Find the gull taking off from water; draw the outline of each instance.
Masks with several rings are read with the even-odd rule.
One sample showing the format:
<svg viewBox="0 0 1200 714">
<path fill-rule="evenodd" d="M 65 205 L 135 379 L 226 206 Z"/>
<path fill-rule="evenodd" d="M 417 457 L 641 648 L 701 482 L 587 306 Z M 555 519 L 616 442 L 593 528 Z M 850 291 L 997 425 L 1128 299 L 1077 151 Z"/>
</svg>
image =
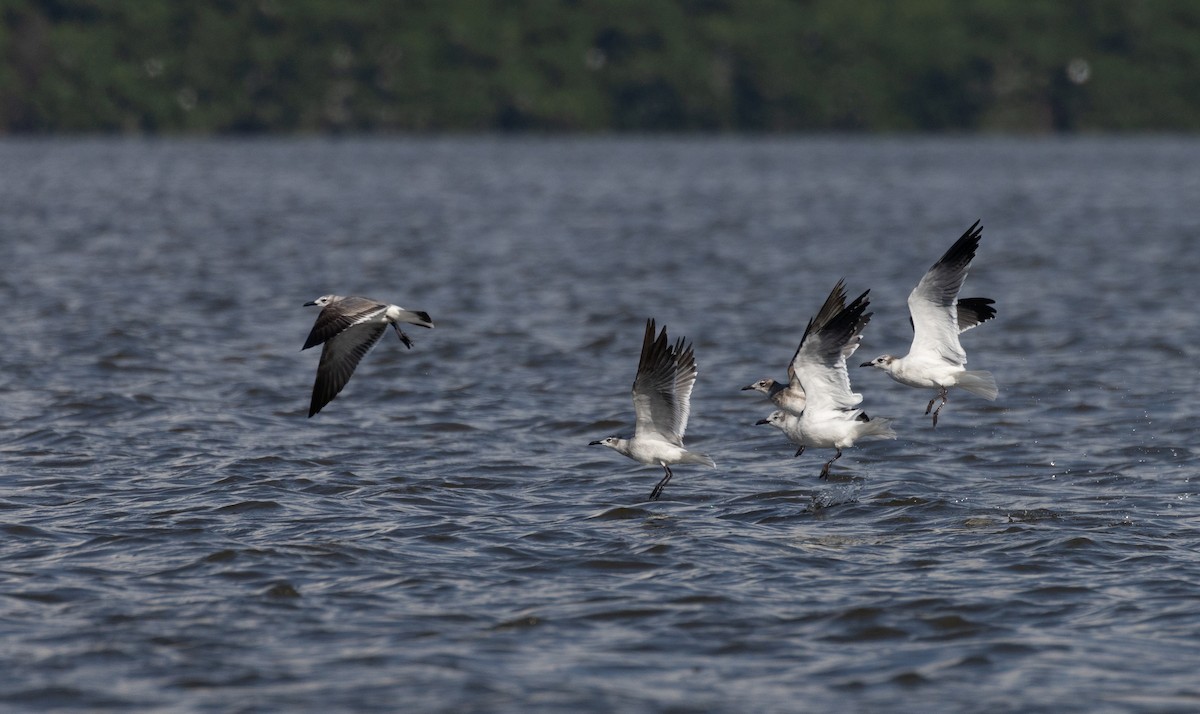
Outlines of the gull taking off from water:
<svg viewBox="0 0 1200 714">
<path fill-rule="evenodd" d="M 304 305 L 323 307 L 302 349 L 324 343 L 312 394 L 309 414 L 310 418 L 317 413 L 343 389 L 361 359 L 381 338 L 390 324 L 406 347 L 411 348 L 412 342 L 400 328 L 401 322 L 433 329 L 434 325 L 427 312 L 413 311 L 364 297 L 325 295 Z"/>
<path fill-rule="evenodd" d="M 820 478 L 827 479 L 831 465 L 842 456 L 842 449 L 853 446 L 857 440 L 897 438 L 889 419 L 868 417 L 857 405 L 862 401 L 861 395 L 852 392 L 849 381 L 846 358 L 861 341 L 861 334 L 872 314 L 864 312 L 870 303 L 865 292 L 824 322 L 819 322 L 820 312 L 808 324 L 792 365 L 806 398 L 805 408 L 799 416 L 780 409 L 756 424 L 770 424 L 782 430 L 788 438 L 799 446 L 796 456 L 802 455 L 806 447 L 835 448 L 837 453 L 822 467 Z M 830 297 L 845 288 L 840 280 Z"/>
<path fill-rule="evenodd" d="M 964 282 L 981 238 L 981 223 L 977 220 L 926 273 L 907 298 L 914 334 L 909 353 L 902 358 L 885 354 L 859 366 L 880 368 L 897 382 L 914 387 L 938 390 L 929 402 L 924 414 L 929 414 L 938 398 L 942 401 L 932 415 L 932 425 L 936 427 L 940 410 L 947 402 L 948 388 L 957 386 L 985 399 L 994 400 L 999 395 L 994 376 L 988 371 L 969 371 L 965 369 L 966 355 L 960 343 L 959 334 L 995 317 L 994 301 L 986 298 L 958 299 L 958 294 Z"/>
<path fill-rule="evenodd" d="M 698 373 L 692 346 L 681 337 L 671 347 L 665 326 L 655 338 L 655 321 L 648 319 L 632 394 L 636 417 L 634 435 L 629 439 L 613 436 L 590 442 L 590 445 L 603 445 L 643 464 L 663 466 L 665 474 L 651 492 L 649 500 L 657 500 L 672 476 L 671 464 L 694 463 L 716 467 L 710 456 L 688 452 L 682 442 L 690 413 L 690 396 Z"/>
<path fill-rule="evenodd" d="M 806 402 L 805 392 L 799 381 L 796 370 L 796 362 L 800 352 L 798 348 L 787 368 L 788 384 L 782 384 L 771 378 L 764 378 L 742 388 L 742 391 L 753 390 L 765 394 L 776 407 L 797 416 L 803 412 Z M 839 280 L 811 323 L 813 329 L 819 329 L 845 307 L 846 299 L 844 280 Z M 861 334 L 844 346 L 844 357 L 849 357 L 858 347 L 861 341 Z"/>
</svg>

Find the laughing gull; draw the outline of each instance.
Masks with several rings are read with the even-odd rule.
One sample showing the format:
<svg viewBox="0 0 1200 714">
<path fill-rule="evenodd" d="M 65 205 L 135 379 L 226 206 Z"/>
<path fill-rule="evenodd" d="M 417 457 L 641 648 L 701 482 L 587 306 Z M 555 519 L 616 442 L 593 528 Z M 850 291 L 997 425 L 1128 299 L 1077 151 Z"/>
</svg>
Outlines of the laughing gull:
<svg viewBox="0 0 1200 714">
<path fill-rule="evenodd" d="M 411 348 L 412 342 L 400 328 L 401 322 L 433 329 L 434 325 L 427 312 L 407 310 L 398 306 L 363 297 L 324 295 L 304 305 L 322 307 L 302 350 L 324 343 L 312 395 L 309 414 L 310 418 L 317 413 L 343 389 L 361 359 L 381 338 L 390 323 L 405 346 Z"/>
<path fill-rule="evenodd" d="M 864 312 L 869 303 L 867 291 L 823 322 L 819 322 L 820 313 L 809 322 L 793 362 L 793 368 L 806 396 L 806 405 L 800 416 L 779 409 L 756 424 L 770 424 L 780 429 L 799 447 L 796 456 L 802 455 L 806 447 L 835 448 L 837 453 L 822 467 L 820 478 L 827 479 L 831 465 L 842 456 L 842 449 L 852 446 L 859 440 L 897 438 L 889 419 L 868 417 L 858 406 L 863 398 L 851 390 L 846 362 L 847 350 L 860 344 L 862 332 L 872 315 Z M 843 287 L 840 281 L 834 289 L 835 294 Z"/>
<path fill-rule="evenodd" d="M 977 220 L 926 273 L 910 294 L 907 300 L 914 334 L 909 353 L 903 358 L 885 354 L 859 366 L 880 368 L 897 382 L 913 387 L 938 390 L 924 412 L 928 415 L 939 398 L 941 402 L 932 414 L 932 425 L 936 427 L 940 410 L 947 402 L 948 388 L 956 386 L 988 400 L 995 400 L 999 391 L 991 372 L 964 370 L 967 359 L 959 339 L 960 333 L 995 317 L 996 312 L 992 305 L 995 301 L 985 298 L 957 298 L 981 238 L 981 224 Z"/>
<path fill-rule="evenodd" d="M 603 445 L 643 464 L 663 466 L 665 474 L 651 492 L 648 500 L 657 500 L 672 476 L 671 464 L 694 463 L 715 467 L 714 461 L 709 456 L 686 451 L 682 442 L 690 412 L 690 397 L 697 374 L 693 348 L 681 337 L 670 347 L 665 326 L 655 338 L 655 321 L 648 318 L 637 373 L 632 390 L 636 421 L 633 437 L 628 439 L 614 436 L 590 442 L 590 445 Z"/>
<path fill-rule="evenodd" d="M 787 368 L 788 384 L 782 384 L 771 378 L 764 378 L 742 388 L 742 391 L 754 390 L 764 394 L 777 407 L 787 412 L 797 415 L 803 412 L 805 405 L 805 394 L 796 373 L 796 362 L 799 352 L 798 348 Z M 845 307 L 846 295 L 843 279 L 838 282 L 812 321 L 813 329 L 818 329 Z M 861 341 L 861 334 L 844 346 L 844 356 L 848 358 L 858 347 Z"/>
</svg>

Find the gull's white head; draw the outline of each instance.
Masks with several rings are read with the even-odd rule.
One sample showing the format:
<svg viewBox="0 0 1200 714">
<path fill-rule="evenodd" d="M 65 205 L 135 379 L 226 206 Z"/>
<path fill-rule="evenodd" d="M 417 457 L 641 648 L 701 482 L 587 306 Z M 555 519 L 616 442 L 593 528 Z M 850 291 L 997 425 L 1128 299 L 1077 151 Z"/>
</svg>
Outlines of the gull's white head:
<svg viewBox="0 0 1200 714">
<path fill-rule="evenodd" d="M 879 356 L 872 360 L 861 364 L 860 367 L 875 367 L 885 371 L 888 371 L 890 367 L 898 358 L 888 354 L 884 354 Z"/>
<path fill-rule="evenodd" d="M 340 296 L 334 295 L 324 295 L 304 304 L 304 306 L 318 306 L 323 307 L 340 298 Z"/>
<path fill-rule="evenodd" d="M 763 394 L 770 395 L 772 388 L 776 385 L 776 381 L 772 378 L 764 378 L 742 388 L 742 391 L 753 390 L 763 393 Z"/>
</svg>

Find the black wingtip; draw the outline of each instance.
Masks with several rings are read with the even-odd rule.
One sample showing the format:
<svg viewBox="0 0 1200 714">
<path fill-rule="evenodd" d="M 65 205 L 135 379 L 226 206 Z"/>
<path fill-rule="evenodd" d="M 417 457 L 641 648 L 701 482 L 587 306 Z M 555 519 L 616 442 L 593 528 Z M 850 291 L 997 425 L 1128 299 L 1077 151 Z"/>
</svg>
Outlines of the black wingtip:
<svg viewBox="0 0 1200 714">
<path fill-rule="evenodd" d="M 934 265 L 967 265 L 973 260 L 981 238 L 982 228 L 980 220 L 976 220 Z"/>
<path fill-rule="evenodd" d="M 805 334 L 819 330 L 842 310 L 846 304 L 845 278 L 841 277 L 837 282 L 822 305 L 806 326 Z"/>
<path fill-rule="evenodd" d="M 646 329 L 644 334 L 642 351 L 643 357 L 656 343 L 655 334 L 657 326 L 654 318 L 651 317 L 646 320 Z M 664 327 L 662 331 L 662 339 L 665 343 L 665 338 L 666 328 Z"/>
<path fill-rule="evenodd" d="M 870 303 L 868 296 L 870 291 L 866 290 L 842 309 L 823 325 L 818 328 L 821 334 L 827 334 L 831 336 L 840 344 L 846 344 L 853 336 L 862 332 L 868 323 L 873 313 L 865 312 Z"/>
<path fill-rule="evenodd" d="M 979 297 L 961 298 L 957 301 L 957 318 L 960 331 L 966 330 L 995 318 L 997 313 L 994 307 L 995 301 L 991 299 Z"/>
<path fill-rule="evenodd" d="M 822 305 L 814 316 L 809 319 L 801 339 L 801 344 L 807 336 L 820 330 L 841 312 L 846 307 L 845 277 L 839 279 Z"/>
<path fill-rule="evenodd" d="M 639 375 L 645 370 L 661 364 L 673 364 L 677 367 L 695 372 L 694 346 L 684 337 L 678 337 L 672 347 L 667 332 L 667 326 L 663 326 L 655 337 L 656 324 L 653 318 L 648 318 L 639 361 L 638 371 Z"/>
</svg>

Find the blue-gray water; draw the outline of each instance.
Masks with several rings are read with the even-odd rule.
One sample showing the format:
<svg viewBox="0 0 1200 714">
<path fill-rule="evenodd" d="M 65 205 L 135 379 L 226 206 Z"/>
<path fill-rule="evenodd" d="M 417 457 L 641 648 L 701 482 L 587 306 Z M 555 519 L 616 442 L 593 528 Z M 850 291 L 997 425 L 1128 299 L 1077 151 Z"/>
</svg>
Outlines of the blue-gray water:
<svg viewBox="0 0 1200 714">
<path fill-rule="evenodd" d="M 0 141 L 0 272 L 3 429 L 0 439 L 0 707 L 7 710 L 252 711 L 1176 711 L 1200 709 L 1200 527 L 1197 431 L 1200 241 L 1200 139 L 470 139 L 256 141 Z M 994 404 L 954 391 L 935 431 L 921 414 L 929 395 L 862 368 L 851 375 L 869 413 L 896 418 L 900 439 L 849 448 L 827 483 L 815 478 L 828 451 L 797 457 L 779 432 L 753 423 L 771 411 L 764 399 L 738 388 L 762 376 L 781 377 L 806 321 L 842 275 L 852 295 L 870 287 L 874 316 L 857 359 L 907 350 L 906 295 L 923 272 L 977 217 L 984 240 L 964 293 L 995 298 L 999 318 L 963 336 L 972 367 L 994 371 L 1002 391 Z M 681 465 L 660 503 L 643 500 L 661 474 L 587 442 L 633 426 L 629 394 L 646 316 L 694 340 L 700 367 L 687 442 L 717 459 L 718 469 Z M 337 399 L 311 420 L 305 417 L 319 350 L 299 351 L 316 314 L 301 303 L 330 292 L 371 296 L 432 313 L 437 329 L 411 328 L 412 351 L 388 334 Z"/>
</svg>

